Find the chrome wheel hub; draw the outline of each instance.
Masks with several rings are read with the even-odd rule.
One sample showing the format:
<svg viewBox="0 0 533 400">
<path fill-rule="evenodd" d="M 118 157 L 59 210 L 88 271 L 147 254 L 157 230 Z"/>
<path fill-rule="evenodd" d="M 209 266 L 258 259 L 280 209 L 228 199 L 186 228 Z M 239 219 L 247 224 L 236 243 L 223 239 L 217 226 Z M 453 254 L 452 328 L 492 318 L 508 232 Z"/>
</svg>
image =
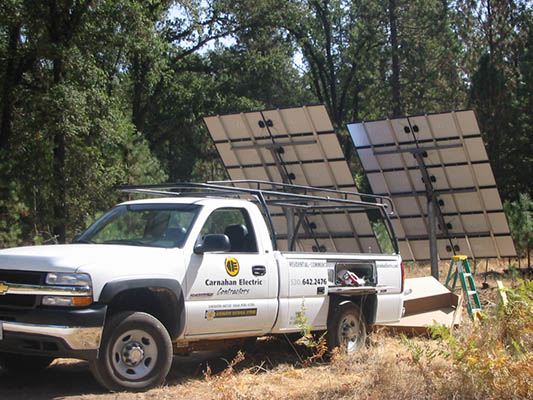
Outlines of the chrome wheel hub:
<svg viewBox="0 0 533 400">
<path fill-rule="evenodd" d="M 135 366 L 139 364 L 144 358 L 144 350 L 141 344 L 135 342 L 131 342 L 123 347 L 122 356 L 122 360 L 129 366 Z"/>
<path fill-rule="evenodd" d="M 157 361 L 158 353 L 157 345 L 153 337 L 143 330 L 128 330 L 118 336 L 111 350 L 111 360 L 114 370 L 122 379 L 133 380 L 141 379 L 148 375 L 155 367 Z"/>
</svg>

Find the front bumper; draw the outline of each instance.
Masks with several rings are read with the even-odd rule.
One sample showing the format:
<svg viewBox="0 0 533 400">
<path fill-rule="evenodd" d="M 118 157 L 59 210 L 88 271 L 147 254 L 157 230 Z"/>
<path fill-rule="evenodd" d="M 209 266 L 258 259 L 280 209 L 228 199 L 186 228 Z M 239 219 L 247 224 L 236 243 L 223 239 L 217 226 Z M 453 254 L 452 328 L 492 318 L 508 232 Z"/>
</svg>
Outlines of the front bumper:
<svg viewBox="0 0 533 400">
<path fill-rule="evenodd" d="M 69 357 L 85 359 L 91 359 L 96 358 L 101 339 L 107 306 L 94 303 L 91 307 L 75 310 L 37 308 L 29 311 L 6 311 L 0 310 L 0 323 L 1 329 L 0 352 L 7 352 L 11 353 L 41 355 L 56 357 Z"/>
</svg>

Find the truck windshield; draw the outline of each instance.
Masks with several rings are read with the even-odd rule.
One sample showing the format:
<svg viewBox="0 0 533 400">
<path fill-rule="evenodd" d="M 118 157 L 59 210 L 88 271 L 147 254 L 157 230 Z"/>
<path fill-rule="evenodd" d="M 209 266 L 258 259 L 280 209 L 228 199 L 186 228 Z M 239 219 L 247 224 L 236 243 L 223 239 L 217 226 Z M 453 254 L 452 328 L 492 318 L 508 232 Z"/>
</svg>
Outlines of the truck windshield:
<svg viewBox="0 0 533 400">
<path fill-rule="evenodd" d="M 200 207 L 196 205 L 186 204 L 137 204 L 133 205 L 120 205 L 107 213 L 99 219 L 84 233 L 74 242 L 78 243 L 114 244 L 170 248 L 175 247 L 182 247 Z"/>
</svg>

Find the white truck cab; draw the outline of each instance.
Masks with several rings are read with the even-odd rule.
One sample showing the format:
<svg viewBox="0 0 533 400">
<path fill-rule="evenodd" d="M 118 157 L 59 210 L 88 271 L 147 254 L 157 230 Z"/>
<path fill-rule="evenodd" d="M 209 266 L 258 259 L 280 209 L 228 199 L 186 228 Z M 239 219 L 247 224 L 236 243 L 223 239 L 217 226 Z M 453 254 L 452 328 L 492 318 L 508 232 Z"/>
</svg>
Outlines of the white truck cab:
<svg viewBox="0 0 533 400">
<path fill-rule="evenodd" d="M 299 332 L 301 328 L 296 321 L 297 314 L 305 308 L 306 318 L 314 330 L 327 332 L 328 347 L 344 346 L 348 352 L 354 351 L 365 342 L 367 324 L 399 320 L 402 314 L 404 273 L 393 230 L 381 197 L 369 202 L 360 200 L 359 194 L 307 187 L 304 195 L 301 187 L 265 182 L 254 182 L 258 189 L 244 188 L 225 183 L 142 186 L 122 188 L 127 191 L 167 197 L 129 201 L 118 205 L 99 219 L 72 244 L 13 248 L 0 251 L 0 365 L 9 370 L 45 368 L 56 357 L 73 357 L 89 360 L 91 370 L 98 381 L 109 390 L 145 390 L 163 382 L 171 366 L 173 354 L 238 343 L 245 338 Z M 280 251 L 269 207 L 289 207 L 303 210 L 300 219 L 305 218 L 305 210 L 325 204 L 330 208 L 366 207 L 382 211 L 395 247 L 394 254 Z M 298 241 L 298 232 L 293 231 L 286 240 L 291 250 Z M 349 195 L 357 195 L 356 200 L 350 200 Z"/>
</svg>

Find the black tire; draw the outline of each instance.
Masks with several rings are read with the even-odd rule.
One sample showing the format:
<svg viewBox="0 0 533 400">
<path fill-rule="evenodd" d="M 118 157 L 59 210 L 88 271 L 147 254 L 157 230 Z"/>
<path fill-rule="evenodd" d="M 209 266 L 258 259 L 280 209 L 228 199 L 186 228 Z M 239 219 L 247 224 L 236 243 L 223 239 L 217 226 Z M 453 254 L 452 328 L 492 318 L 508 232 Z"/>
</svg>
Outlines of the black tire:
<svg viewBox="0 0 533 400">
<path fill-rule="evenodd" d="M 42 371 L 50 365 L 54 361 L 53 357 L 26 355 L 7 353 L 0 353 L 0 367 L 9 372 L 17 374 L 26 373 L 34 373 Z"/>
<path fill-rule="evenodd" d="M 90 368 L 96 380 L 103 386 L 112 391 L 144 391 L 162 384 L 167 376 L 172 363 L 173 356 L 171 340 L 167 330 L 159 320 L 149 314 L 141 312 L 125 312 L 112 316 L 105 326 L 98 358 L 90 362 Z"/>
<path fill-rule="evenodd" d="M 366 339 L 366 326 L 363 314 L 358 306 L 350 302 L 336 306 L 328 322 L 328 329 L 326 335 L 326 339 L 329 350 L 332 350 L 337 347 L 342 347 L 347 354 L 351 354 L 364 346 Z"/>
</svg>

